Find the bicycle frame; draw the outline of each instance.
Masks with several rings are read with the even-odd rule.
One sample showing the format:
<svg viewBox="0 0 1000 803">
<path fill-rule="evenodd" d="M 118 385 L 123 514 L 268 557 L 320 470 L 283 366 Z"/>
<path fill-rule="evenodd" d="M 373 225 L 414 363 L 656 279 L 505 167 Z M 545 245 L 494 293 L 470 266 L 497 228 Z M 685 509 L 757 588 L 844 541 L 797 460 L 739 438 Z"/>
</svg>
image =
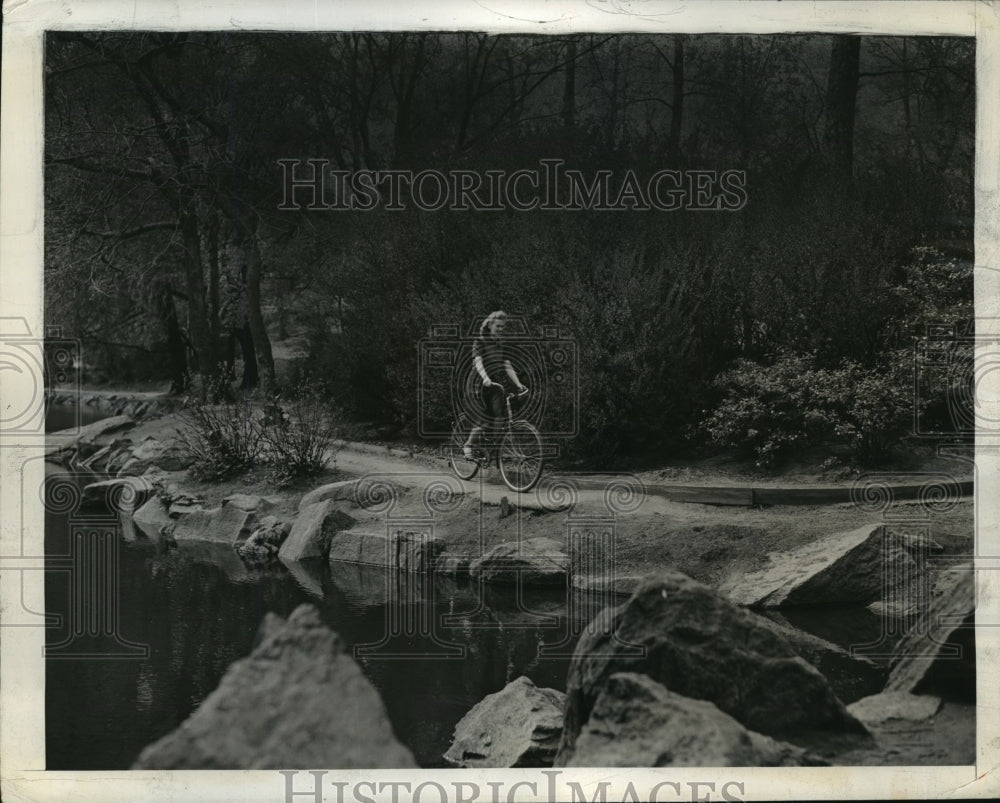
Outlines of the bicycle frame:
<svg viewBox="0 0 1000 803">
<path fill-rule="evenodd" d="M 514 425 L 517 421 L 514 417 L 511 400 L 527 394 L 506 393 L 505 398 L 505 403 L 507 414 L 505 426 L 491 433 L 484 430 L 481 443 L 476 448 L 481 449 L 486 453 L 484 459 L 478 461 L 484 468 L 494 462 L 499 466 L 499 450 L 504 436 L 512 433 Z"/>
<path fill-rule="evenodd" d="M 469 457 L 462 457 L 469 431 L 468 419 L 462 416 L 454 423 L 449 448 L 452 469 L 460 479 L 468 481 L 495 461 L 504 482 L 511 490 L 521 493 L 532 489 L 540 477 L 544 460 L 540 435 L 533 425 L 525 419 L 515 418 L 511 401 L 523 394 L 506 394 L 505 402 L 507 413 L 506 425 L 484 431 L 478 444 L 472 448 L 474 453 Z M 523 444 L 526 437 L 531 443 L 528 457 L 522 452 L 519 443 Z M 524 467 L 531 459 L 535 460 L 534 469 L 524 473 Z"/>
</svg>

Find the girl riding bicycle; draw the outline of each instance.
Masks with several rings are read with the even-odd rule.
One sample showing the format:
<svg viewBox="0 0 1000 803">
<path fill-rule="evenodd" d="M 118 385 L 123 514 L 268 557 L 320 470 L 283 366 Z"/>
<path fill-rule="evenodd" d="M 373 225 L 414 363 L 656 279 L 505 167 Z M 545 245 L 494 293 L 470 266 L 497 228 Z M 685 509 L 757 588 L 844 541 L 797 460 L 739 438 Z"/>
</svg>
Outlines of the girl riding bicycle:
<svg viewBox="0 0 1000 803">
<path fill-rule="evenodd" d="M 499 378 L 502 370 L 521 394 L 527 393 L 527 389 L 521 382 L 511 363 L 501 337 L 506 325 L 507 314 L 500 309 L 489 314 L 484 320 L 480 328 L 479 336 L 473 341 L 473 364 L 474 378 L 481 380 L 481 397 L 491 429 L 499 429 L 506 416 L 505 406 L 506 400 L 506 393 L 503 381 Z M 476 426 L 471 431 L 463 447 L 463 455 L 469 459 L 473 459 L 473 449 L 478 443 L 484 431 L 484 427 Z"/>
</svg>

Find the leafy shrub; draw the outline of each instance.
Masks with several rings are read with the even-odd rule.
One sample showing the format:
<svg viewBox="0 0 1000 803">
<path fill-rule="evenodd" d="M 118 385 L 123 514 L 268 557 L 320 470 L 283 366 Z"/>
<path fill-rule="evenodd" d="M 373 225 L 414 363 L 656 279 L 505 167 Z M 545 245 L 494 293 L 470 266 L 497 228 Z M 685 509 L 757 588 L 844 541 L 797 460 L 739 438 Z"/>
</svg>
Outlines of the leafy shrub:
<svg viewBox="0 0 1000 803">
<path fill-rule="evenodd" d="M 280 485 L 285 485 L 299 478 L 318 474 L 330 467 L 338 435 L 340 417 L 327 401 L 327 394 L 320 385 L 303 377 L 297 385 L 261 403 L 249 399 L 211 403 L 193 400 L 180 412 L 181 426 L 178 430 L 179 445 L 194 459 L 190 469 L 194 477 L 208 481 L 220 480 L 264 465 L 268 467 L 268 478 Z"/>
<path fill-rule="evenodd" d="M 748 456 L 755 456 L 758 466 L 769 466 L 789 453 L 815 443 L 828 431 L 827 420 L 810 395 L 810 386 L 802 381 L 809 371 L 810 357 L 787 355 L 768 367 L 746 360 L 737 361 L 735 367 L 719 375 L 713 385 L 725 396 L 711 414 L 703 420 L 701 427 L 715 445 L 735 447 Z"/>
<path fill-rule="evenodd" d="M 833 369 L 815 368 L 813 356 L 785 354 L 769 366 L 743 360 L 717 378 L 716 387 L 724 393 L 724 398 L 703 421 L 701 428 L 715 445 L 735 447 L 754 457 L 759 466 L 768 468 L 795 451 L 831 441 L 849 446 L 860 461 L 869 463 L 884 459 L 892 446 L 904 436 L 912 419 L 913 400 L 912 385 L 907 383 L 901 370 L 865 369 L 853 362 L 845 362 Z"/>
<path fill-rule="evenodd" d="M 263 412 L 263 437 L 267 451 L 266 458 L 270 468 L 269 477 L 279 485 L 286 485 L 299 478 L 319 474 L 330 466 L 336 452 L 335 443 L 339 433 L 339 416 L 328 401 L 329 395 L 319 385 L 303 380 L 299 385 L 281 395 L 277 394 L 265 404 Z"/>
<path fill-rule="evenodd" d="M 262 458 L 265 445 L 265 435 L 263 423 L 249 401 L 227 401 L 216 405 L 192 400 L 179 414 L 183 426 L 177 430 L 179 444 L 193 459 L 190 471 L 197 478 L 210 481 L 217 480 L 252 469 Z"/>
<path fill-rule="evenodd" d="M 885 460 L 889 455 L 891 448 L 910 432 L 913 420 L 914 398 L 912 381 L 901 364 L 896 371 L 866 370 L 853 363 L 849 363 L 834 371 L 820 371 L 813 379 L 821 382 L 820 389 L 824 394 L 835 436 L 849 445 L 860 462 L 870 464 Z M 820 378 L 828 380 L 824 386 Z"/>
</svg>

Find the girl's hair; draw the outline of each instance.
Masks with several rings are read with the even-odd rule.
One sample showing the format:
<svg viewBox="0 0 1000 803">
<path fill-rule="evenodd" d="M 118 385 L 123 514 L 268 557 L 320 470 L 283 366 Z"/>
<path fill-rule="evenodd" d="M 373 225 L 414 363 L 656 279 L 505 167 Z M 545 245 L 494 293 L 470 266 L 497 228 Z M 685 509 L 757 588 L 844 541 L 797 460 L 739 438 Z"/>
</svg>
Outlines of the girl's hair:
<svg viewBox="0 0 1000 803">
<path fill-rule="evenodd" d="M 480 328 L 480 335 L 487 335 L 493 322 L 500 319 L 504 319 L 507 317 L 507 313 L 502 310 L 497 310 L 490 313 L 484 320 Z"/>
</svg>

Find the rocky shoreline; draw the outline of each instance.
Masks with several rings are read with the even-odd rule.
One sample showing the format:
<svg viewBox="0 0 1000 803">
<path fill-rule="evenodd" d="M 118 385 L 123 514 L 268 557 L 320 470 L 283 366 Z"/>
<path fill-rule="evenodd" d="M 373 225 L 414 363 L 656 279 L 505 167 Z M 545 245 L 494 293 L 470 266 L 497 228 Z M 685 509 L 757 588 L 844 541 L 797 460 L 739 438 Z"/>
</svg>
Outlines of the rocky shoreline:
<svg viewBox="0 0 1000 803">
<path fill-rule="evenodd" d="M 594 622 L 577 645 L 570 668 L 566 693 L 539 687 L 522 675 L 479 702 L 458 723 L 444 760 L 456 768 L 736 766 L 787 767 L 845 765 L 967 764 L 974 760 L 974 705 L 957 699 L 971 687 L 942 681 L 940 671 L 950 660 L 940 655 L 927 659 L 936 642 L 914 628 L 912 648 L 898 655 L 892 676 L 909 679 L 845 707 L 823 676 L 782 637 L 759 625 L 758 618 L 681 574 L 669 573 L 644 583 L 628 600 Z M 415 768 L 412 753 L 395 738 L 380 698 L 336 634 L 321 623 L 317 610 L 306 603 L 285 620 L 268 613 L 251 655 L 233 664 L 217 687 L 185 722 L 142 752 L 133 769 L 306 768 Z M 966 572 L 957 592 L 939 600 L 932 615 L 939 618 L 972 608 L 972 572 Z M 967 674 L 972 665 L 968 656 L 960 660 Z"/>
<path fill-rule="evenodd" d="M 587 589 L 607 605 L 577 644 L 564 695 L 519 678 L 475 707 L 458 725 L 446 761 L 460 767 L 563 766 L 783 766 L 890 763 L 918 744 L 942 763 L 968 763 L 968 739 L 935 739 L 934 719 L 956 718 L 954 729 L 974 732 L 975 665 L 969 626 L 975 613 L 971 571 L 932 571 L 928 558 L 943 548 L 925 534 L 900 532 L 879 522 L 771 554 L 760 571 L 733 571 L 707 586 L 664 565 L 633 574 L 605 576 L 582 558 L 601 539 L 598 530 L 584 538 L 537 525 L 537 537 L 497 538 L 478 551 L 454 534 L 482 512 L 481 502 L 450 487 L 410 486 L 375 476 L 326 483 L 302 495 L 232 493 L 213 504 L 185 487 L 186 456 L 161 430 L 152 434 L 128 415 L 116 415 L 67 434 L 52 435 L 46 459 L 94 479 L 84 483 L 81 505 L 100 504 L 118 512 L 126 539 L 148 539 L 167 545 L 207 543 L 223 545 L 248 565 L 279 560 L 297 574 L 304 565 L 353 566 L 421 576 L 428 581 Z M 332 661 L 339 667 L 326 694 L 380 702 L 374 689 L 359 691 L 353 660 L 333 649 L 339 638 L 315 621 L 315 612 L 300 608 L 285 623 L 270 617 L 251 656 L 232 666 L 220 686 L 177 731 L 144 751 L 136 768 L 406 766 L 406 750 L 380 724 L 359 754 L 319 724 L 315 733 L 321 756 L 287 751 L 249 723 L 261 706 L 276 706 L 272 726 L 283 733 L 282 716 L 306 729 L 305 692 L 288 700 L 275 678 L 299 671 L 307 688 L 316 662 Z M 867 659 L 761 615 L 766 610 L 839 605 L 865 606 L 910 624 L 883 690 L 845 707 L 810 660 L 839 649 L 846 664 Z M 520 514 L 556 524 L 569 517 L 566 506 L 530 503 Z M 99 402 L 155 417 L 142 400 L 110 396 Z M 214 733 L 231 730 L 246 717 L 245 743 L 216 744 Z M 272 689 L 276 699 L 267 703 L 246 692 L 250 677 Z M 413 525 L 435 518 L 457 522 L 453 530 Z M 501 525 L 513 512 L 507 499 L 494 513 Z M 963 645 L 957 656 L 935 650 L 933 644 Z M 406 524 L 386 526 L 394 516 Z M 887 587 L 883 567 L 895 581 Z M 640 644 L 642 656 L 628 652 Z"/>
</svg>

